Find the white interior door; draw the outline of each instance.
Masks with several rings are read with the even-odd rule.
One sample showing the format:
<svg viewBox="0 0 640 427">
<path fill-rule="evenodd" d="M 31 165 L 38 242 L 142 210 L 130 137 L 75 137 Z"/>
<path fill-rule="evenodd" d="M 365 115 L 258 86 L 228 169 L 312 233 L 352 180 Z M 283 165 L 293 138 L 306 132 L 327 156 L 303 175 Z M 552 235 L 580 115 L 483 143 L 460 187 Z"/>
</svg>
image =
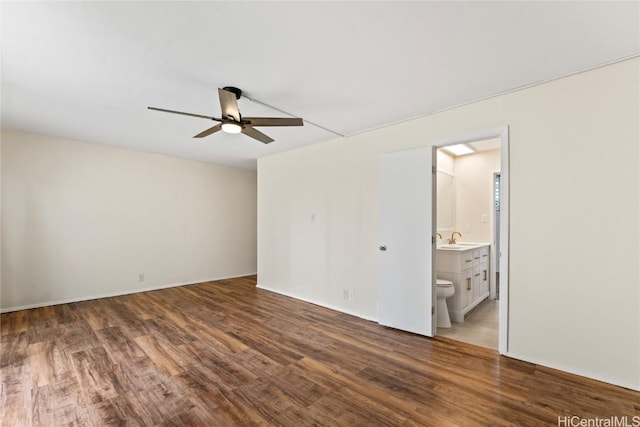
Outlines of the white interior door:
<svg viewBox="0 0 640 427">
<path fill-rule="evenodd" d="M 378 314 L 378 322 L 383 325 L 427 336 L 434 336 L 435 316 L 433 278 L 432 268 L 433 204 L 432 146 L 421 148 L 382 154 L 380 160 L 380 258 Z"/>
</svg>

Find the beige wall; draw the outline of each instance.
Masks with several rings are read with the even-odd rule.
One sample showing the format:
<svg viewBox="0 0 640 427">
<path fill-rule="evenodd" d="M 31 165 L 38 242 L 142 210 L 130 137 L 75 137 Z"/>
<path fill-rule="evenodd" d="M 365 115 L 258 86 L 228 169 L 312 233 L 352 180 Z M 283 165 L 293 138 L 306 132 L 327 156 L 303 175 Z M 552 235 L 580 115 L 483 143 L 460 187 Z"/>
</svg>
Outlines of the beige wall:
<svg viewBox="0 0 640 427">
<path fill-rule="evenodd" d="M 437 159 L 437 166 L 438 170 L 442 171 L 451 175 L 455 174 L 455 158 L 451 155 L 441 150 L 436 151 Z"/>
<path fill-rule="evenodd" d="M 456 189 L 455 194 L 455 229 L 463 234 L 459 241 L 492 243 L 493 239 L 492 235 L 493 201 L 492 195 L 493 187 L 493 173 L 500 170 L 500 150 L 488 150 L 454 158 L 454 172 Z M 487 221 L 482 220 L 482 215 L 486 215 Z"/>
<path fill-rule="evenodd" d="M 258 262 L 259 286 L 372 319 L 377 318 L 378 162 L 382 152 L 427 145 L 435 141 L 508 125 L 510 134 L 510 272 L 509 355 L 640 390 L 640 208 L 639 58 L 623 62 L 374 131 L 260 159 L 258 166 Z M 355 291 L 352 302 L 342 299 L 345 287 Z M 615 248 L 604 244 L 614 238 Z"/>
<path fill-rule="evenodd" d="M 1 306 L 3 310 L 92 297 L 117 294 L 254 273 L 256 269 L 256 173 L 252 171 L 25 133 L 2 132 L 2 273 Z M 145 281 L 139 281 L 139 273 L 144 273 Z"/>
</svg>

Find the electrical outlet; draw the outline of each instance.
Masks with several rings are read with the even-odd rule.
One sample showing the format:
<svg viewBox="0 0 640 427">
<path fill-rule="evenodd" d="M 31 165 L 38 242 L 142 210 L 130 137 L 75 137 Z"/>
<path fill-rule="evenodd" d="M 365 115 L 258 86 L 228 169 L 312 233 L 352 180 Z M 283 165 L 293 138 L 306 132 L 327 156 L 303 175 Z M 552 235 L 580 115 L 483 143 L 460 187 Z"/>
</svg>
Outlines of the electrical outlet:
<svg viewBox="0 0 640 427">
<path fill-rule="evenodd" d="M 354 290 L 348 289 L 344 289 L 343 292 L 343 299 L 346 301 L 351 301 L 353 300 L 355 295 Z"/>
<path fill-rule="evenodd" d="M 140 273 L 138 279 L 141 282 L 145 280 L 145 276 L 144 273 Z"/>
<path fill-rule="evenodd" d="M 348 300 L 350 301 L 354 300 L 355 295 L 354 290 L 349 290 L 348 296 Z"/>
</svg>

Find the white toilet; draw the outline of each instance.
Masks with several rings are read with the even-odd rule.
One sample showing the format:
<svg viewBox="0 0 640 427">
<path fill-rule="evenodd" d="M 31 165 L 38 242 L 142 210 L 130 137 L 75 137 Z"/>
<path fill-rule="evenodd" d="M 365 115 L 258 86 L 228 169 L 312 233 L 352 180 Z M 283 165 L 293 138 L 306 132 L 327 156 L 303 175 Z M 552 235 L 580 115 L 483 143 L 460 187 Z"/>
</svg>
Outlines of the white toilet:
<svg viewBox="0 0 640 427">
<path fill-rule="evenodd" d="M 446 299 L 454 295 L 455 291 L 453 284 L 451 281 L 441 279 L 437 279 L 436 288 L 437 310 L 436 308 L 437 316 L 437 327 L 446 328 L 451 327 L 451 323 L 447 305 L 446 303 Z"/>
</svg>

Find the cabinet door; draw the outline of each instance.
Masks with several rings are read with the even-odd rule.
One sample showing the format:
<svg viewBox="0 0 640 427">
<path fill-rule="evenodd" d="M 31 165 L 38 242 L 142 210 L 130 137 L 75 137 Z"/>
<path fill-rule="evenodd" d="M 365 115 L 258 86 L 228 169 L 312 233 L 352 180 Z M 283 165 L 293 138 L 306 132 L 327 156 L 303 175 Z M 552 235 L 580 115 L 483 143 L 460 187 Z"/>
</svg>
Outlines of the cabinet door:
<svg viewBox="0 0 640 427">
<path fill-rule="evenodd" d="M 483 270 L 482 265 L 479 265 L 473 268 L 473 300 L 470 302 L 475 302 L 482 296 L 483 290 Z"/>
<path fill-rule="evenodd" d="M 469 304 L 473 302 L 473 269 L 469 269 L 464 271 L 461 275 L 460 286 L 461 291 L 458 296 L 459 307 L 462 309 L 466 308 Z"/>
<path fill-rule="evenodd" d="M 488 292 L 489 286 L 489 280 L 488 263 L 483 263 L 474 267 L 473 274 L 473 282 L 474 290 L 473 301 L 475 301 L 483 296 Z"/>
<path fill-rule="evenodd" d="M 481 265 L 481 269 L 482 277 L 481 288 L 482 290 L 481 295 L 483 295 L 489 292 L 489 267 L 488 263 L 484 263 L 482 264 Z"/>
</svg>

